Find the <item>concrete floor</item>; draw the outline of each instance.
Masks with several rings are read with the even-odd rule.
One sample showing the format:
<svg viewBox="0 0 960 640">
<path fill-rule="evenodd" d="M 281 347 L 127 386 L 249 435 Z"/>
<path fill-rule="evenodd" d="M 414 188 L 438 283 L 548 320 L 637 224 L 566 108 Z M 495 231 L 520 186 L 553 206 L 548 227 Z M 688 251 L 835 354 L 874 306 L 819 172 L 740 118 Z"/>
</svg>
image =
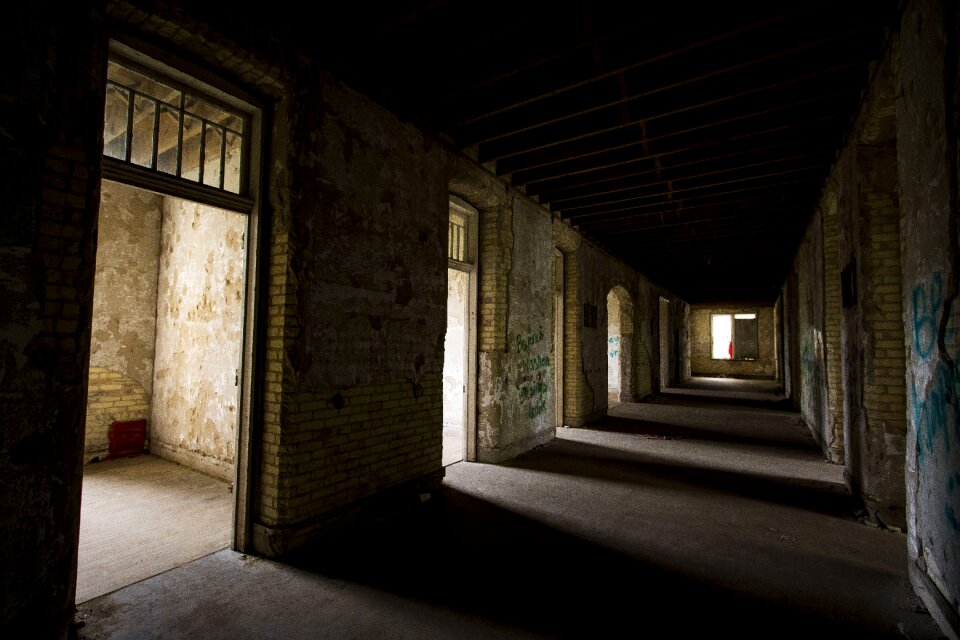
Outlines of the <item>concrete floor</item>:
<svg viewBox="0 0 960 640">
<path fill-rule="evenodd" d="M 462 425 L 443 425 L 442 464 L 444 467 L 463 460 L 464 444 L 464 434 Z"/>
<path fill-rule="evenodd" d="M 233 496 L 227 483 L 151 454 L 96 463 L 84 466 L 76 601 L 80 603 L 181 565 L 229 546 L 232 539 Z"/>
<path fill-rule="evenodd" d="M 731 395 L 712 403 L 701 388 L 665 395 L 653 403 L 619 405 L 590 429 L 560 429 L 556 440 L 502 466 L 461 462 L 448 467 L 444 491 L 421 506 L 328 538 L 280 563 L 222 551 L 77 607 L 81 638 L 525 638 L 700 637 L 787 638 L 942 637 L 908 586 L 905 534 L 866 526 L 857 520 L 857 507 L 842 486 L 842 468 L 823 461 L 795 413 L 780 410 L 783 400 L 762 389 L 747 389 L 744 407 Z"/>
</svg>

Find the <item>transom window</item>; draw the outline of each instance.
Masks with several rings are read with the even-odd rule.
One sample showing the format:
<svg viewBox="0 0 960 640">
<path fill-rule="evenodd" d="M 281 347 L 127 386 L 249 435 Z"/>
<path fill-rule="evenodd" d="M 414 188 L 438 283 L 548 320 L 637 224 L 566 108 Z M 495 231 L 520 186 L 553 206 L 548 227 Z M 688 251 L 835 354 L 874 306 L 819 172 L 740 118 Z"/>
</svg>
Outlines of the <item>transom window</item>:
<svg viewBox="0 0 960 640">
<path fill-rule="evenodd" d="M 123 59 L 114 58 L 109 61 L 106 92 L 104 132 L 104 155 L 140 167 L 233 194 L 241 194 L 244 189 L 245 144 L 248 126 L 247 117 L 198 92 L 180 86 L 171 80 Z"/>
<path fill-rule="evenodd" d="M 448 234 L 448 259 L 460 262 L 466 262 L 467 230 L 468 221 L 467 216 L 455 210 L 452 206 L 449 213 Z"/>
</svg>

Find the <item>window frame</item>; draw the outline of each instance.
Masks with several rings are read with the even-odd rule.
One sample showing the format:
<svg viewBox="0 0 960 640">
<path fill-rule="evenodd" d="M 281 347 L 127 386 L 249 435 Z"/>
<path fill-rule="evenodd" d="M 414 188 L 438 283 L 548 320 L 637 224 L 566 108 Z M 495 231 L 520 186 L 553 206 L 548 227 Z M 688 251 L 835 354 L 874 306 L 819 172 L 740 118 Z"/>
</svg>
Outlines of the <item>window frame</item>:
<svg viewBox="0 0 960 640">
<path fill-rule="evenodd" d="M 207 82 L 193 70 L 187 70 L 169 65 L 154 57 L 151 52 L 144 52 L 138 43 L 129 45 L 117 39 L 110 39 L 108 59 L 158 82 L 209 103 L 243 119 L 243 131 L 241 135 L 240 183 L 238 194 L 219 188 L 106 155 L 101 150 L 101 169 L 103 178 L 130 184 L 153 191 L 195 201 L 212 206 L 250 214 L 254 206 L 251 156 L 258 151 L 255 144 L 260 134 L 260 107 L 243 92 L 232 87 L 221 88 Z M 108 80 L 104 84 L 104 92 L 107 87 Z M 179 116 L 182 120 L 184 111 Z"/>
<path fill-rule="evenodd" d="M 752 310 L 747 311 L 743 310 L 732 312 L 711 312 L 710 317 L 710 360 L 721 361 L 753 362 L 760 359 L 759 328 L 759 312 Z M 737 352 L 736 323 L 737 319 L 744 320 L 753 320 L 755 336 L 756 351 L 756 355 L 751 357 L 742 356 L 738 356 Z M 730 340 L 732 354 L 728 357 L 720 358 L 714 357 L 714 319 L 719 316 L 729 317 L 730 321 Z M 752 316 L 752 318 L 737 318 L 737 316 Z"/>
</svg>

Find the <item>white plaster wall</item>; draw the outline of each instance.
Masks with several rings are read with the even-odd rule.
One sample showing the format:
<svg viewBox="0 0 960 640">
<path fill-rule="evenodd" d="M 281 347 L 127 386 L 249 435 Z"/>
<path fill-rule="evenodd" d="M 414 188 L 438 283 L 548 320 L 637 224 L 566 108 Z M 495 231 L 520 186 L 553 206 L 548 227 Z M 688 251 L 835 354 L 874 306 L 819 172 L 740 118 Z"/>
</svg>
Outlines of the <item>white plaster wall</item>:
<svg viewBox="0 0 960 640">
<path fill-rule="evenodd" d="M 106 450 L 108 443 L 108 428 L 113 421 L 149 418 L 148 411 L 141 415 L 128 411 L 133 402 L 118 395 L 121 390 L 150 397 L 154 364 L 157 287 L 163 197 L 152 192 L 103 179 L 98 225 L 97 253 L 90 352 L 90 367 L 111 371 L 127 381 L 129 389 L 89 386 L 85 449 L 88 453 Z"/>
<path fill-rule="evenodd" d="M 152 384 L 157 279 L 158 273 L 162 196 L 140 189 L 104 180 L 101 189 L 101 204 L 98 227 L 98 244 L 91 340 L 90 364 L 122 373 L 136 380 L 149 394 Z"/>
<path fill-rule="evenodd" d="M 244 280 L 246 216 L 172 198 L 165 198 L 158 289 L 156 357 L 152 417 L 151 452 L 226 479 L 232 478 L 238 410 L 237 378 L 241 357 Z"/>
<path fill-rule="evenodd" d="M 464 392 L 466 365 L 466 323 L 469 274 L 460 270 L 448 268 L 448 285 L 447 328 L 444 343 L 443 382 L 443 424 L 445 428 L 450 427 L 462 429 L 464 425 Z"/>
</svg>

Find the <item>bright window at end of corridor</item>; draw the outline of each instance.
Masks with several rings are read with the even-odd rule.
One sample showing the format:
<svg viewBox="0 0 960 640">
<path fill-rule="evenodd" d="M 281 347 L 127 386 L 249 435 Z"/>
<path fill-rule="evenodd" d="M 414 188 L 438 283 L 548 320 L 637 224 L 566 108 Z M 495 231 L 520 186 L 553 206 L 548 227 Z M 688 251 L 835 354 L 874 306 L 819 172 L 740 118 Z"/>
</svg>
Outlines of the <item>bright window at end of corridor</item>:
<svg viewBox="0 0 960 640">
<path fill-rule="evenodd" d="M 757 324 L 757 313 L 738 313 L 736 314 L 713 314 L 711 318 L 711 336 L 712 340 L 711 355 L 712 359 L 756 359 L 758 355 Z"/>
</svg>

